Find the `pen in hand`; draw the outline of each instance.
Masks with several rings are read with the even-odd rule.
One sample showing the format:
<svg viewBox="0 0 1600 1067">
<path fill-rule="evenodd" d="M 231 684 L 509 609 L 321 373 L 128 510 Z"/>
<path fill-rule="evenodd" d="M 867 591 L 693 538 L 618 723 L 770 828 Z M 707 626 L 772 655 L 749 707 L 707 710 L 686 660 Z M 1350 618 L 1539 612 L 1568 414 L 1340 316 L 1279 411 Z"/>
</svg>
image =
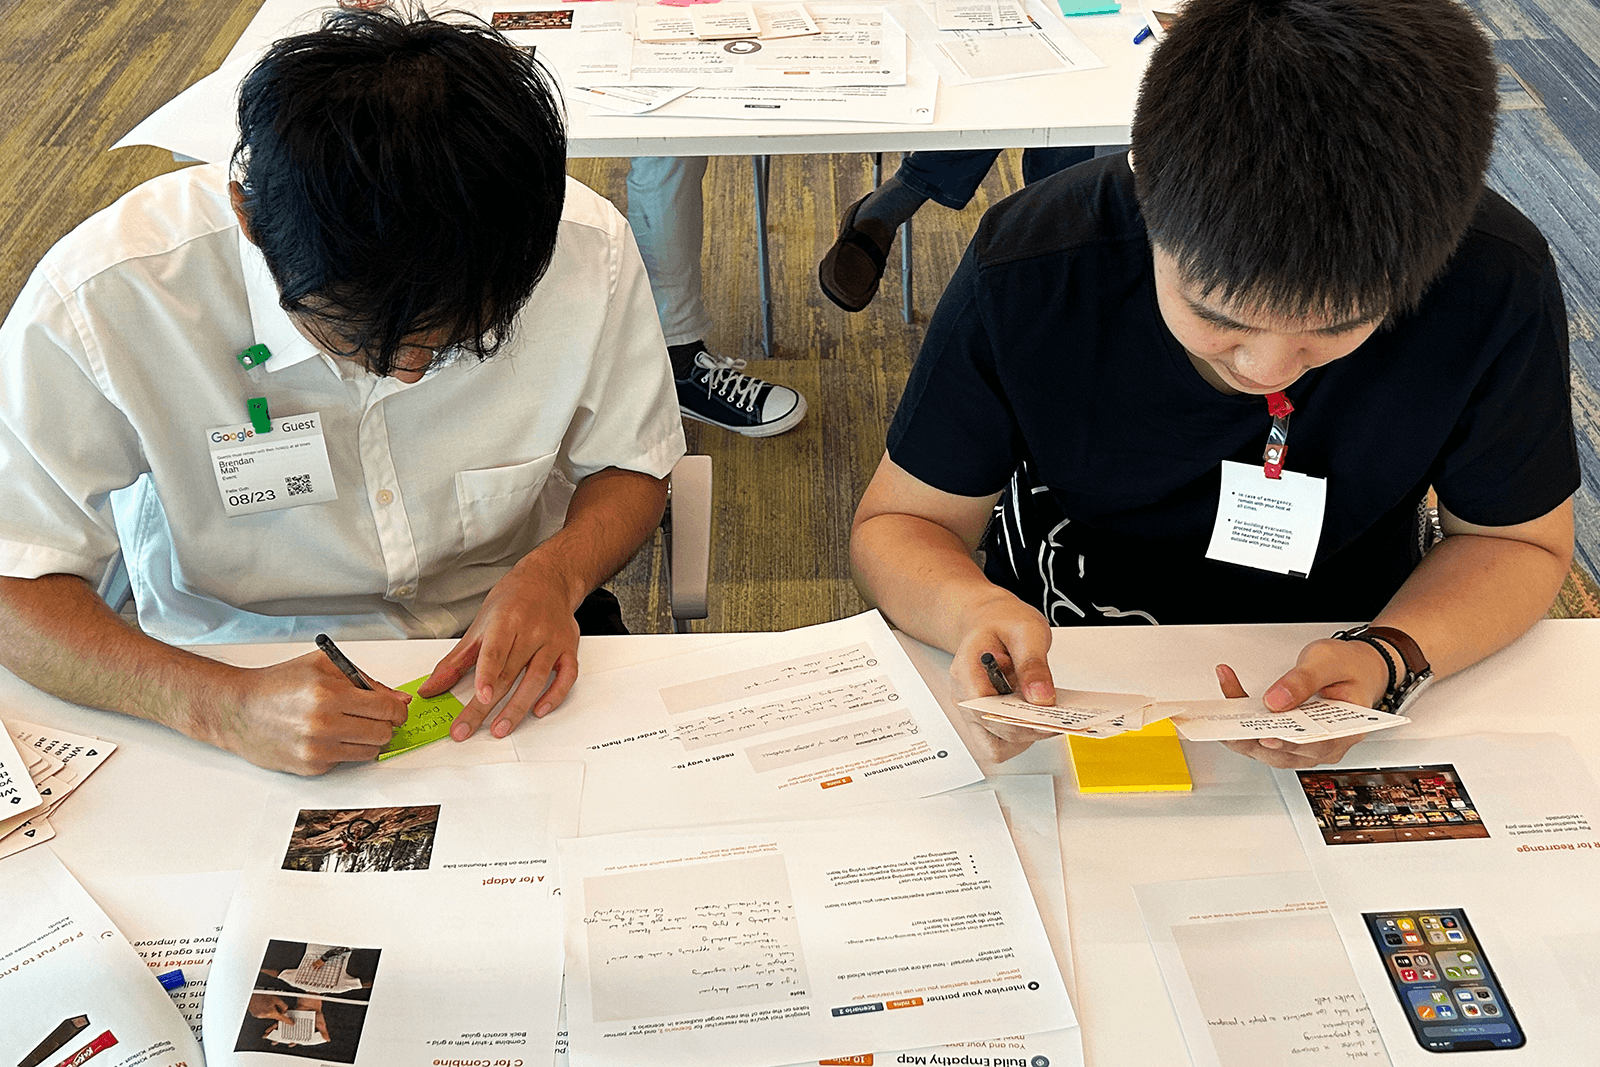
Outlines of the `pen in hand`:
<svg viewBox="0 0 1600 1067">
<path fill-rule="evenodd" d="M 325 653 L 335 666 L 356 686 L 361 689 L 371 691 L 372 687 L 365 679 L 361 673 L 326 634 L 318 634 L 315 639 L 318 648 Z"/>
<path fill-rule="evenodd" d="M 986 652 L 981 655 L 981 662 L 997 695 L 1010 695 L 1013 691 L 1000 669 L 995 658 L 992 653 Z"/>
</svg>

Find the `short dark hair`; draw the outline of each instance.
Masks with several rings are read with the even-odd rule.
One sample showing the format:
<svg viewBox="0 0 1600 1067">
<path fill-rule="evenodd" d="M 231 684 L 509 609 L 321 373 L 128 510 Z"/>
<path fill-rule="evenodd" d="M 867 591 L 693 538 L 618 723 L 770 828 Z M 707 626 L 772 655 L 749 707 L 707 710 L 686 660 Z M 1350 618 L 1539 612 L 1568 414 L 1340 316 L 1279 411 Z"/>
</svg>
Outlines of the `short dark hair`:
<svg viewBox="0 0 1600 1067">
<path fill-rule="evenodd" d="M 249 235 L 265 256 L 286 312 L 315 316 L 375 373 L 389 374 L 404 339 L 421 331 L 437 332 L 451 346 L 486 358 L 508 340 L 517 315 L 553 259 L 564 198 L 566 143 L 558 95 L 542 65 L 481 22 L 442 22 L 417 9 L 407 14 L 345 10 L 328 12 L 317 31 L 276 41 L 241 83 L 238 112 L 240 139 L 232 163 L 244 189 Z"/>
<path fill-rule="evenodd" d="M 1496 126 L 1496 70 L 1491 47 L 1465 8 L 1454 0 L 1191 0 L 1154 52 L 1139 94 L 1131 135 L 1137 196 L 1152 243 L 1173 256 L 1183 277 L 1208 293 L 1294 318 L 1356 312 L 1371 318 L 1413 307 L 1461 242 L 1480 199 Z"/>
</svg>

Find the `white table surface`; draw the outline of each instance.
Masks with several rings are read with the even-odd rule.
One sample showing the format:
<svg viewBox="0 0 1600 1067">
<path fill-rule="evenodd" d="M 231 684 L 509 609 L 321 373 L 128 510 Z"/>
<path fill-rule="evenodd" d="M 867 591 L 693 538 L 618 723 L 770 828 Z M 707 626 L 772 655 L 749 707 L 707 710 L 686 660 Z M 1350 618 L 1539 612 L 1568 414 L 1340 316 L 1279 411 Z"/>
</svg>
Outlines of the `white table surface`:
<svg viewBox="0 0 1600 1067">
<path fill-rule="evenodd" d="M 1196 788 L 1189 794 L 1077 795 L 1063 744 L 1048 741 L 989 773 L 1055 773 L 1080 1021 L 1089 1065 L 1186 1064 L 1185 1047 L 1144 933 L 1132 886 L 1148 882 L 1305 869 L 1307 864 L 1267 769 L 1216 745 L 1185 743 Z M 97 876 L 237 868 L 242 863 L 245 831 L 269 786 L 286 779 L 151 724 L 68 705 L 37 692 L 0 670 L 0 714 L 102 736 L 121 747 L 57 813 L 52 847 L 91 890 Z M 1446 737 L 1464 733 L 1547 732 L 1566 735 L 1591 771 L 1600 778 L 1600 697 L 1591 674 L 1600 649 L 1600 620 L 1545 621 L 1512 647 L 1473 669 L 1436 685 L 1407 710 L 1416 720 L 1384 737 Z M 1210 692 L 1213 664 L 1230 661 L 1253 692 L 1287 668 L 1301 644 L 1330 630 L 1324 625 L 1279 626 L 1088 628 L 1058 631 L 1051 659 L 1058 683 L 1077 688 L 1134 692 L 1174 699 Z M 580 656 L 586 672 L 621 666 L 733 640 L 733 635 L 659 635 L 584 640 Z M 449 646 L 448 642 L 352 642 L 350 656 L 378 677 L 398 681 L 419 675 Z M 455 762 L 511 757 L 510 744 L 481 734 L 462 747 L 444 741 L 405 758 Z M 947 655 L 903 637 L 902 643 L 948 712 Z M 215 651 L 234 662 L 269 662 L 301 649 L 296 646 L 248 646 Z M 389 764 L 341 767 L 335 774 L 382 775 Z M 1359 745 L 1348 761 L 1360 765 Z"/>
<path fill-rule="evenodd" d="M 576 102 L 569 116 L 569 155 L 575 157 L 623 157 L 665 155 L 748 155 L 1126 144 L 1138 87 L 1154 39 L 1135 47 L 1131 39 L 1146 23 L 1138 4 L 1129 0 L 1118 15 L 1067 18 L 1068 27 L 1106 64 L 1104 68 L 1011 81 L 962 86 L 941 85 L 932 125 L 725 119 L 614 115 Z M 230 61 L 288 34 L 314 28 L 319 13 L 330 5 L 309 0 L 266 0 L 229 55 Z M 550 5 L 541 0 L 505 4 L 510 9 Z"/>
</svg>

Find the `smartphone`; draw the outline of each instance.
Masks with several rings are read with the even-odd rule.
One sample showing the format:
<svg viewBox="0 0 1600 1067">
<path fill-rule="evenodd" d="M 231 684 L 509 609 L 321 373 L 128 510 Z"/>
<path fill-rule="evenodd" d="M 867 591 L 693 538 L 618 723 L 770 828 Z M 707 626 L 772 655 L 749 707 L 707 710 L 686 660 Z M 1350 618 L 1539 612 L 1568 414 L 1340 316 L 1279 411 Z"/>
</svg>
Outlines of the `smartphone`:
<svg viewBox="0 0 1600 1067">
<path fill-rule="evenodd" d="M 1423 1048 L 1434 1053 L 1521 1048 L 1527 1041 L 1463 909 L 1362 913 L 1416 1039 Z"/>
</svg>

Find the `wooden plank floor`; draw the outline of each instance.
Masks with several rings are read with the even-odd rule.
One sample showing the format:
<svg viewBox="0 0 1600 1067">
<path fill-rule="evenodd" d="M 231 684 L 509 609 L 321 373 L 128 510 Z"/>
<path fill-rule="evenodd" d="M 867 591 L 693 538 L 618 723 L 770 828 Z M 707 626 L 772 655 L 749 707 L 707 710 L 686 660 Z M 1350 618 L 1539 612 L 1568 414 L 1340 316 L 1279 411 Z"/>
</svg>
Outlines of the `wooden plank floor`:
<svg viewBox="0 0 1600 1067">
<path fill-rule="evenodd" d="M 775 157 L 771 177 L 776 329 L 775 359 L 761 360 L 750 161 L 738 157 L 713 160 L 705 190 L 712 219 L 705 258 L 715 351 L 751 360 L 751 372 L 801 389 L 811 406 L 806 422 L 786 436 L 755 441 L 696 424 L 687 427 L 692 449 L 712 456 L 717 470 L 711 618 L 701 628 L 736 631 L 785 628 L 839 617 L 862 607 L 849 578 L 846 551 L 850 514 L 882 451 L 883 434 L 922 336 L 924 323 L 985 207 L 1021 185 L 1016 152 L 1005 154 L 968 210 L 958 213 L 930 205 L 916 218 L 915 322 L 901 322 L 898 256 L 894 257 L 879 298 L 867 312 L 852 317 L 832 306 L 815 287 L 814 266 L 832 239 L 840 212 L 870 187 L 870 159 L 859 155 Z M 175 167 L 167 154 L 146 148 L 103 151 L 148 112 L 218 64 L 258 5 L 220 0 L 168 0 L 160 4 L 108 4 L 100 0 L 0 0 L 0 156 L 11 164 L 0 172 L 0 308 L 7 308 L 40 254 L 82 219 L 148 177 Z M 1567 281 L 1573 328 L 1576 395 L 1588 486 L 1600 485 L 1600 357 L 1595 342 L 1600 303 L 1596 196 L 1595 57 L 1600 57 L 1600 15 L 1591 0 L 1473 0 L 1524 98 L 1505 117 L 1492 180 L 1550 234 Z M 614 583 L 636 630 L 667 629 L 659 550 L 651 545 Z M 626 161 L 574 160 L 571 171 L 621 205 Z M 1587 581 L 1567 587 L 1556 613 L 1600 616 L 1600 593 Z M 1584 559 L 1600 560 L 1600 510 L 1587 487 L 1581 504 Z"/>
</svg>

